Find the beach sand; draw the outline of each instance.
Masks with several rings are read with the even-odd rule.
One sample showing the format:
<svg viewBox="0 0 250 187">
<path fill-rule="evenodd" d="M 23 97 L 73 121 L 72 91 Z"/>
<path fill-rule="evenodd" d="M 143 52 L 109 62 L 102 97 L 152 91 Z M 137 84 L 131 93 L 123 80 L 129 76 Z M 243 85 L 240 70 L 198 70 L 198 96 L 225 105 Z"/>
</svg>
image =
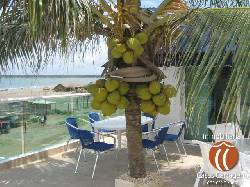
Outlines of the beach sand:
<svg viewBox="0 0 250 187">
<path fill-rule="evenodd" d="M 63 95 L 68 94 L 73 92 L 56 92 L 52 90 L 54 88 L 49 88 L 45 87 L 48 89 L 38 88 L 31 88 L 15 89 L 1 90 L 0 93 L 0 100 L 3 101 L 4 101 L 11 98 L 11 99 L 27 97 L 38 97 L 52 95 Z"/>
</svg>

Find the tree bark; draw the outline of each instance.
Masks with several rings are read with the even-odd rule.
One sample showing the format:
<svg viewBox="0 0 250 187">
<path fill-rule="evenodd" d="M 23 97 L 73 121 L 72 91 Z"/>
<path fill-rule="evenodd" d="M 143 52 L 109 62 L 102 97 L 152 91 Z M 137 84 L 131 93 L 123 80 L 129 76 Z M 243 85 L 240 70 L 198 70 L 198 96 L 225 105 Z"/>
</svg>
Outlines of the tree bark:
<svg viewBox="0 0 250 187">
<path fill-rule="evenodd" d="M 130 176 L 134 178 L 143 178 L 146 176 L 145 163 L 144 150 L 142 145 L 142 141 L 141 120 L 141 113 L 139 105 L 140 105 L 140 101 L 137 97 L 136 93 L 135 92 L 135 84 L 131 84 L 131 88 L 129 92 L 127 97 L 130 103 L 129 107 L 125 110 L 126 116 L 126 125 L 128 150 L 129 170 Z"/>
</svg>

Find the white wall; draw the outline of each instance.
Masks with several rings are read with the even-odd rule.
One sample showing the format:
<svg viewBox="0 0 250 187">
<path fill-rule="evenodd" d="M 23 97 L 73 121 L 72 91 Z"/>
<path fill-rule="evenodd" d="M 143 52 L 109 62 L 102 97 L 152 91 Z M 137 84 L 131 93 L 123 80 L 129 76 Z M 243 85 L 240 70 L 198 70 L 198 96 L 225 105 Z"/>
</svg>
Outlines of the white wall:
<svg viewBox="0 0 250 187">
<path fill-rule="evenodd" d="M 184 83 L 179 87 L 178 92 L 176 97 L 171 99 L 171 110 L 170 114 L 166 115 L 162 115 L 160 113 L 157 117 L 155 127 L 156 125 L 156 128 L 167 124 L 180 121 L 185 120 L 185 85 Z M 164 84 L 170 84 L 176 87 L 178 83 L 180 75 L 181 77 L 185 76 L 184 73 L 179 73 L 180 68 L 176 67 L 168 67 L 166 68 L 162 68 L 162 70 L 167 77 L 166 78 L 164 81 Z"/>
</svg>

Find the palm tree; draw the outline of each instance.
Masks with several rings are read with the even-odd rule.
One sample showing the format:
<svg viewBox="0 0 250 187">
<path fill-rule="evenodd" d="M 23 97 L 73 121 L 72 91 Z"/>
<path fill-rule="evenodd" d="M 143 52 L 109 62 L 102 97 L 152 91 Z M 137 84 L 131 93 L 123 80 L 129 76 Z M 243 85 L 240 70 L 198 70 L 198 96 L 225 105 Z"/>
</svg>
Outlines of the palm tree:
<svg viewBox="0 0 250 187">
<path fill-rule="evenodd" d="M 23 1 L 5 0 L 0 3 L 0 73 L 17 63 L 19 67 L 31 66 L 35 69 L 39 69 L 49 56 L 59 53 L 65 55 L 69 54 L 80 48 L 83 52 L 89 40 L 99 41 L 100 36 L 118 38 L 122 40 L 142 31 L 149 35 L 149 42 L 144 46 L 145 51 L 141 57 L 133 63 L 132 67 L 138 64 L 147 68 L 156 75 L 158 80 L 165 78 L 158 66 L 176 66 L 180 67 L 181 78 L 189 80 L 189 89 L 187 95 L 186 114 L 190 123 L 190 129 L 193 134 L 198 133 L 197 127 L 208 104 L 209 97 L 214 89 L 218 78 L 222 74 L 224 66 L 230 66 L 231 72 L 224 94 L 219 113 L 225 116 L 227 120 L 231 120 L 235 113 L 235 109 L 240 97 L 243 102 L 243 108 L 245 112 L 241 117 L 241 121 L 249 119 L 249 109 L 247 104 L 249 100 L 249 94 L 241 94 L 249 92 L 250 84 L 248 80 L 250 68 L 249 42 L 250 36 L 248 32 L 250 25 L 249 13 L 250 9 L 237 7 L 249 6 L 249 1 L 217 0 L 204 1 L 200 0 L 189 0 L 185 3 L 180 0 L 165 0 L 153 11 L 146 9 L 141 9 L 141 0 L 119 0 L 115 3 L 111 0 L 53 0 L 49 1 L 41 0 L 27 0 Z M 139 106 L 140 102 L 135 93 L 136 83 L 132 83 L 127 97 L 130 102 L 130 106 L 126 110 L 127 133 L 129 165 L 130 176 L 134 178 L 142 178 L 146 176 L 145 163 L 142 144 L 142 137 L 140 124 L 141 114 Z M 108 62 L 104 64 L 105 70 L 103 75 L 108 75 L 111 71 L 125 67 L 110 57 Z M 207 91 L 203 98 L 204 102 L 200 103 L 198 99 L 206 85 Z M 232 64 L 227 64 L 228 60 L 232 60 Z M 210 7 L 208 10 L 203 7 Z"/>
</svg>

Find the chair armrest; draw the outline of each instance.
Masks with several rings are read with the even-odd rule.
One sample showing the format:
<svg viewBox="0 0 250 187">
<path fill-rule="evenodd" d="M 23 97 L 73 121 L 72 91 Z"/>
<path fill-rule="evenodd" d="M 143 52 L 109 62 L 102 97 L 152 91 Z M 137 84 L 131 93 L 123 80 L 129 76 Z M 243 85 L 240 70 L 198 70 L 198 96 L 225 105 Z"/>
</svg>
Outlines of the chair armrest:
<svg viewBox="0 0 250 187">
<path fill-rule="evenodd" d="M 158 129 L 154 129 L 152 130 L 151 130 L 147 132 L 142 133 L 142 135 L 146 135 L 156 133 L 160 130 Z"/>
</svg>

